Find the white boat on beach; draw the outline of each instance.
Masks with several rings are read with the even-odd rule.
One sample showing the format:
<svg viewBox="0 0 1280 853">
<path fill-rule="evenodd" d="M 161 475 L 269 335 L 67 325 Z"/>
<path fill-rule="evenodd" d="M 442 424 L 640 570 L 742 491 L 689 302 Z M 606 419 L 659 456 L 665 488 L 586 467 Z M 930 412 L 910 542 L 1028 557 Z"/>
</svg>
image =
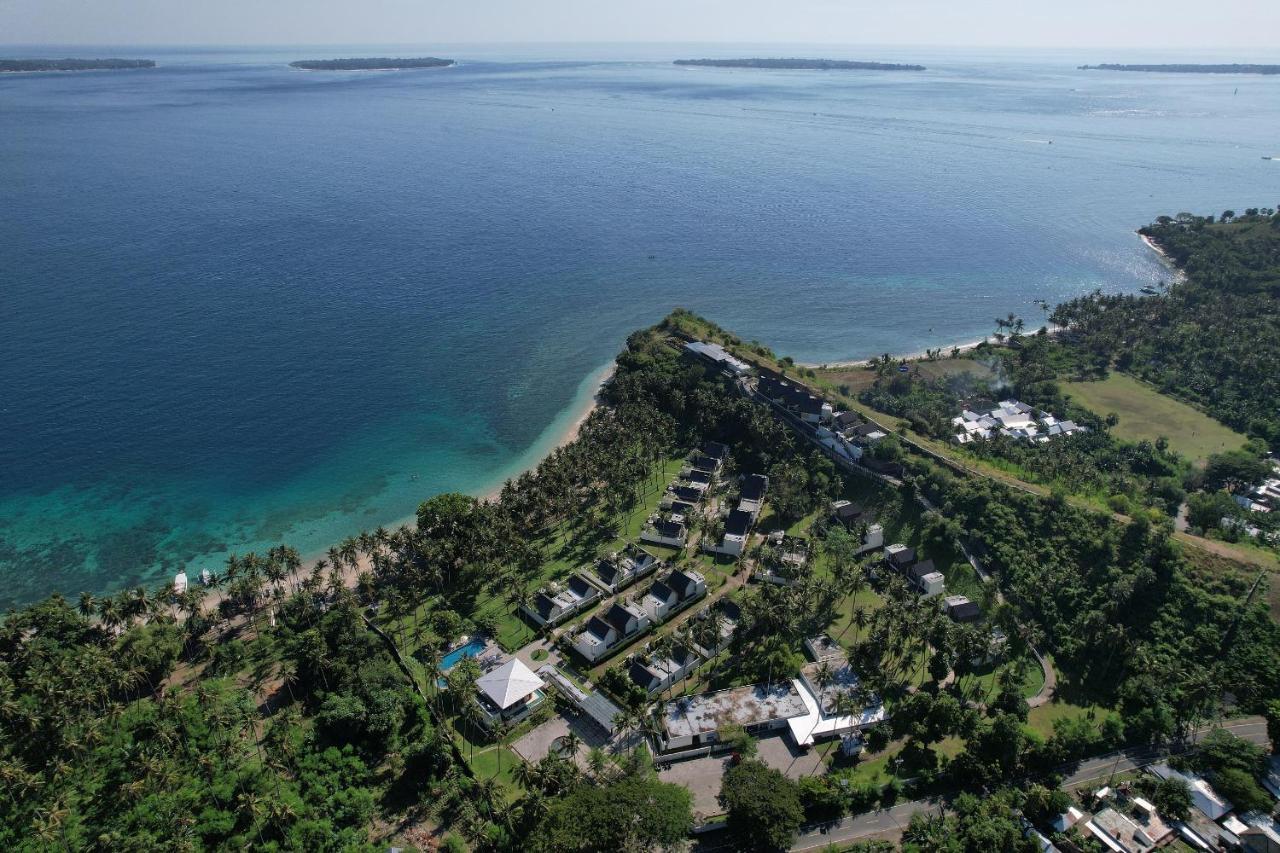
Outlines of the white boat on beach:
<svg viewBox="0 0 1280 853">
<path fill-rule="evenodd" d="M 188 583 L 188 579 L 185 571 L 179 571 L 174 578 L 174 590 L 176 594 L 181 595 L 187 591 Z"/>
</svg>

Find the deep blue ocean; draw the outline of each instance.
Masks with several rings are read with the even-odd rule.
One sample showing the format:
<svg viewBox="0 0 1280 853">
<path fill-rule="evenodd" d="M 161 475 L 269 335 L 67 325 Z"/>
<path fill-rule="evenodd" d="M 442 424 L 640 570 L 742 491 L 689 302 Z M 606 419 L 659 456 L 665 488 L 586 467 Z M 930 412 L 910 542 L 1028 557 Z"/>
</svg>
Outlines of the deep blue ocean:
<svg viewBox="0 0 1280 853">
<path fill-rule="evenodd" d="M 156 58 L 156 70 L 0 76 L 0 607 L 54 592 L 107 591 L 219 565 L 227 554 L 286 541 L 306 552 L 411 514 L 420 499 L 445 489 L 482 493 L 542 454 L 631 331 L 682 305 L 806 362 L 844 359 L 974 339 L 993 330 L 992 318 L 1014 311 L 1034 325 L 1043 317 L 1033 300 L 1058 300 L 1096 288 L 1131 291 L 1167 275 L 1133 230 L 1159 214 L 1276 204 L 1280 198 L 1280 126 L 1280 78 L 1087 73 L 1074 66 L 1117 56 L 770 48 L 766 55 L 823 55 L 926 63 L 926 73 L 855 73 L 674 68 L 680 56 L 762 55 L 758 47 L 450 47 L 209 50 L 3 48 L 0 55 L 112 55 Z M 388 54 L 457 57 L 458 67 L 427 72 L 292 72 L 291 59 Z"/>
</svg>

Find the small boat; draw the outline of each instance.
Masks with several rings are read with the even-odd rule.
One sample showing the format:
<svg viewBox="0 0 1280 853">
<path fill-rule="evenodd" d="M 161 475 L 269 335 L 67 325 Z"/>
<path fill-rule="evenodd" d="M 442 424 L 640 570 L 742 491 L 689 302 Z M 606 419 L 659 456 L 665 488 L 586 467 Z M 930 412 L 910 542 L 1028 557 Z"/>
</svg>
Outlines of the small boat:
<svg viewBox="0 0 1280 853">
<path fill-rule="evenodd" d="M 180 595 L 184 594 L 187 590 L 188 583 L 188 579 L 185 571 L 179 571 L 174 578 L 174 590 L 175 594 Z"/>
<path fill-rule="evenodd" d="M 1158 293 L 1157 289 L 1149 285 L 1141 288 L 1141 293 L 1148 295 L 1155 295 Z"/>
<path fill-rule="evenodd" d="M 203 586 L 211 586 L 213 578 L 212 573 L 206 569 L 201 571 L 200 576 L 200 581 Z"/>
</svg>

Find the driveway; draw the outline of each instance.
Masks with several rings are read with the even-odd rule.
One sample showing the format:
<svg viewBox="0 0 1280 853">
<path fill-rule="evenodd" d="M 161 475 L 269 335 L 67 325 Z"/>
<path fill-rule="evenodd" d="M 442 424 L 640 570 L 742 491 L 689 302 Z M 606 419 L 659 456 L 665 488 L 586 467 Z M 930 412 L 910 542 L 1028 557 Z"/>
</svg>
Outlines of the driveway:
<svg viewBox="0 0 1280 853">
<path fill-rule="evenodd" d="M 559 714 L 557 716 L 530 731 L 512 744 L 512 750 L 526 762 L 535 763 L 546 757 L 550 752 L 555 741 L 573 731 L 581 741 L 577 756 L 577 762 L 582 769 L 587 767 L 586 758 L 591 748 L 608 743 L 603 731 L 586 717 L 571 719 Z"/>
<path fill-rule="evenodd" d="M 691 792 L 693 800 L 692 807 L 696 822 L 723 813 L 717 798 L 720 791 L 723 774 L 727 768 L 731 759 L 728 755 L 720 757 L 705 757 L 672 763 L 668 768 L 659 771 L 659 779 L 664 782 L 682 785 Z"/>
</svg>

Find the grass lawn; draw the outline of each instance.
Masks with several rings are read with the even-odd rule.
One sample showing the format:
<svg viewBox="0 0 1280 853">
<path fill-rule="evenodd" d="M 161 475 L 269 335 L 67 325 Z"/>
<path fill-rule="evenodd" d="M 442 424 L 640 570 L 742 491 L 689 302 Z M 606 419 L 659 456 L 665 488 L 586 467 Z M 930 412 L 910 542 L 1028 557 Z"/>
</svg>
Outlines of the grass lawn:
<svg viewBox="0 0 1280 853">
<path fill-rule="evenodd" d="M 985 702 L 993 700 L 998 692 L 997 677 L 1000 671 L 1011 665 L 1007 663 L 998 664 L 985 664 L 976 668 L 973 672 L 960 679 L 959 686 L 966 696 L 972 696 L 976 701 Z M 1035 696 L 1044 685 L 1044 671 L 1033 657 L 1029 656 L 1026 674 L 1021 684 L 1021 694 L 1025 699 Z M 981 692 L 975 696 L 975 690 Z"/>
<path fill-rule="evenodd" d="M 1053 722 L 1058 719 L 1072 719 L 1088 716 L 1091 711 L 1094 715 L 1094 722 L 1100 725 L 1106 716 L 1115 715 L 1114 711 L 1098 706 L 1087 707 L 1065 702 L 1056 701 L 1031 710 L 1028 716 L 1027 729 L 1034 732 L 1047 739 L 1053 735 Z"/>
<path fill-rule="evenodd" d="M 1153 441 L 1163 435 L 1169 440 L 1171 448 L 1191 460 L 1201 461 L 1211 454 L 1239 448 L 1245 441 L 1244 436 L 1186 404 L 1161 393 L 1152 387 L 1124 374 L 1112 372 L 1106 380 L 1090 382 L 1069 382 L 1064 384 L 1064 390 L 1084 406 L 1102 416 L 1113 412 L 1119 416 L 1119 423 L 1111 431 L 1119 438 L 1135 441 L 1145 439 Z"/>
</svg>

